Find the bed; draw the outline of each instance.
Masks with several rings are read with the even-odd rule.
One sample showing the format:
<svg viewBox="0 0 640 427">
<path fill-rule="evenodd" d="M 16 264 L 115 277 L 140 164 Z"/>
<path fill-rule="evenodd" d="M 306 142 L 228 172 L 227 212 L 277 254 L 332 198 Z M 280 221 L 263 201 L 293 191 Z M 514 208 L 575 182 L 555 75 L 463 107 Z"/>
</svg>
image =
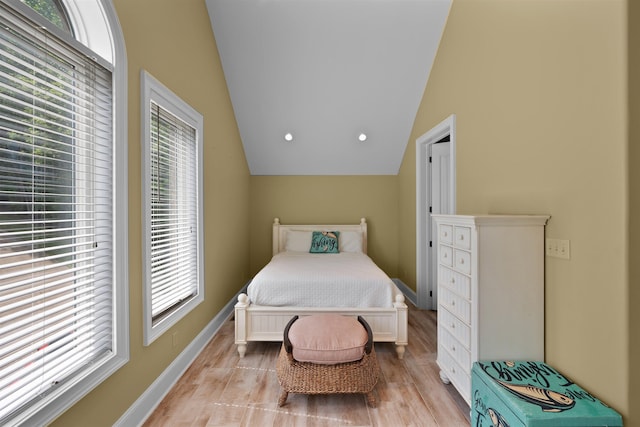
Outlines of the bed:
<svg viewBox="0 0 640 427">
<path fill-rule="evenodd" d="M 240 358 L 245 356 L 248 343 L 254 341 L 281 341 L 286 324 L 295 315 L 301 316 L 324 313 L 335 313 L 348 316 L 363 316 L 371 327 L 375 342 L 395 342 L 397 356 L 402 360 L 407 342 L 408 314 L 404 296 L 393 282 L 367 255 L 367 223 L 363 217 L 359 224 L 343 225 L 282 225 L 277 217 L 273 224 L 273 258 L 251 281 L 246 292 L 239 294 L 235 309 L 235 340 Z M 313 232 L 334 233 L 339 237 L 340 253 L 308 254 L 309 243 Z M 259 287 L 264 282 L 274 289 L 266 293 Z M 314 236 L 314 243 L 324 241 L 323 236 Z"/>
</svg>

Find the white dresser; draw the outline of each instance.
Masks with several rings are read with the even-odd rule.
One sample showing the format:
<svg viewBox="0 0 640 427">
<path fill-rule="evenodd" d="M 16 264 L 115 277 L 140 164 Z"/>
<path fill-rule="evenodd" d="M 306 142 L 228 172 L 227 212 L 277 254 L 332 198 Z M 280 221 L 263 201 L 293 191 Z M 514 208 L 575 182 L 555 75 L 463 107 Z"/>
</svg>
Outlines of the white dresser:
<svg viewBox="0 0 640 427">
<path fill-rule="evenodd" d="M 525 360 L 544 361 L 544 228 L 549 216 L 531 215 L 488 215 L 478 216 L 456 215 L 433 215 L 437 225 L 438 275 L 437 293 L 438 307 L 438 351 L 437 358 L 441 379 L 446 383 L 451 382 L 470 405 L 472 362 L 479 360 Z"/>
</svg>

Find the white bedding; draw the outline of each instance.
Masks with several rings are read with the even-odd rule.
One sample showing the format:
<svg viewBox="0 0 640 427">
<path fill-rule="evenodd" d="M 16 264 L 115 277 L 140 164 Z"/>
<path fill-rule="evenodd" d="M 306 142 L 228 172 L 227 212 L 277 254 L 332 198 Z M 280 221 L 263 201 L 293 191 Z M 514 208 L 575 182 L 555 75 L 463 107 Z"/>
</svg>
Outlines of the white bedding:
<svg viewBox="0 0 640 427">
<path fill-rule="evenodd" d="M 253 279 L 248 287 L 247 293 L 251 302 L 258 305 L 277 306 L 325 307 L 392 307 L 395 285 L 387 275 L 364 253 L 313 254 L 301 252 L 282 252 L 275 255 L 272 259 Z"/>
</svg>

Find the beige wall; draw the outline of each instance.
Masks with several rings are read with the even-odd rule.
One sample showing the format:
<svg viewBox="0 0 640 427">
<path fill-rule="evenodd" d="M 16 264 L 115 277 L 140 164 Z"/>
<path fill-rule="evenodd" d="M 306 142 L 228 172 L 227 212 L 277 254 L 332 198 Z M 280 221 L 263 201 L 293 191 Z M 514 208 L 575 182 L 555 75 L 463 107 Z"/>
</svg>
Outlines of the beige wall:
<svg viewBox="0 0 640 427">
<path fill-rule="evenodd" d="M 457 213 L 540 213 L 552 215 L 546 230 L 547 237 L 571 239 L 571 260 L 546 257 L 546 361 L 628 417 L 630 410 L 628 395 L 630 368 L 628 348 L 629 331 L 627 297 L 627 207 L 626 2 L 622 0 L 562 1 L 454 0 L 437 57 L 414 126 L 411 143 L 453 112 L 457 118 Z M 401 193 L 400 271 L 415 271 L 415 205 L 415 147 L 409 147 L 400 173 Z M 400 276 L 408 282 L 416 278 Z"/>
<path fill-rule="evenodd" d="M 640 368 L 637 362 L 640 358 L 640 305 L 640 265 L 638 261 L 640 257 L 640 168 L 636 165 L 640 165 L 640 121 L 636 119 L 640 116 L 640 62 L 640 2 L 631 0 L 628 4 L 629 12 L 627 22 L 629 34 L 628 52 L 629 58 L 629 67 L 628 71 L 629 79 L 629 155 L 628 159 L 629 181 L 629 255 L 629 290 L 628 307 L 630 319 L 629 324 L 629 358 L 630 362 L 629 375 L 629 419 L 640 425 L 640 380 Z"/>
<path fill-rule="evenodd" d="M 129 363 L 54 422 L 59 426 L 110 426 L 121 416 L 225 305 L 248 279 L 249 237 L 247 226 L 249 219 L 249 174 L 204 2 L 200 0 L 114 0 L 126 41 L 129 75 L 129 235 L 130 339 L 131 357 Z M 186 317 L 148 347 L 142 345 L 141 195 L 140 92 L 140 69 L 145 69 L 204 116 L 204 144 L 205 285 L 205 301 Z M 174 348 L 171 338 L 177 332 L 178 343 Z"/>
<path fill-rule="evenodd" d="M 399 233 L 397 213 L 398 199 L 398 185 L 397 176 L 251 176 L 251 273 L 257 272 L 271 257 L 272 225 L 274 218 L 279 217 L 282 224 L 357 224 L 363 216 L 368 224 L 368 254 L 390 277 L 397 277 Z"/>
</svg>

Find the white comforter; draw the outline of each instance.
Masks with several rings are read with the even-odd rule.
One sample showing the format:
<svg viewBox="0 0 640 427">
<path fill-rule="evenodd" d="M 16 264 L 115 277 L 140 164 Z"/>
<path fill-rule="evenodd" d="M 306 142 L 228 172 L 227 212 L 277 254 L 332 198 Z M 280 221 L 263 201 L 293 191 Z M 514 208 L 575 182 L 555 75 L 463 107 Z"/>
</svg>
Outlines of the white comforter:
<svg viewBox="0 0 640 427">
<path fill-rule="evenodd" d="M 337 254 L 312 254 L 301 252 L 283 252 L 276 255 L 253 279 L 248 287 L 247 293 L 252 304 L 274 306 L 335 307 L 391 307 L 395 286 L 391 280 L 366 254 L 345 252 Z"/>
</svg>

